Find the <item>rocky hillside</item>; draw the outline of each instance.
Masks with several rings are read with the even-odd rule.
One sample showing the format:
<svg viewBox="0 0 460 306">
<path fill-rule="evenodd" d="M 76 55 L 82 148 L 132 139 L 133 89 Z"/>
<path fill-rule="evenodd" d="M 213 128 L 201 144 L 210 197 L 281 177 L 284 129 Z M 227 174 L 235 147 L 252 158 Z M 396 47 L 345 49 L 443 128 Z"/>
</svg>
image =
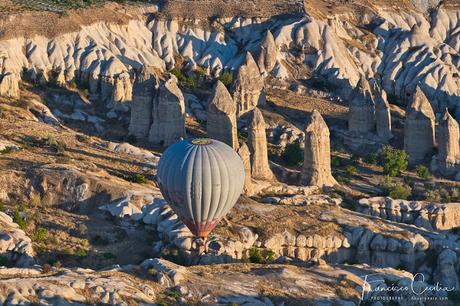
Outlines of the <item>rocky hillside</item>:
<svg viewBox="0 0 460 306">
<path fill-rule="evenodd" d="M 390 300 L 398 305 L 458 305 L 460 301 L 460 239 L 459 235 L 460 169 L 460 6 L 457 1 L 388 0 L 190 1 L 12 1 L 0 1 L 0 303 L 7 305 L 29 304 L 46 305 L 76 304 L 149 305 L 385 305 Z M 226 143 L 240 155 L 245 167 L 244 193 L 202 246 L 163 198 L 156 178 L 159 159 L 168 146 L 185 137 L 209 137 Z"/>
</svg>

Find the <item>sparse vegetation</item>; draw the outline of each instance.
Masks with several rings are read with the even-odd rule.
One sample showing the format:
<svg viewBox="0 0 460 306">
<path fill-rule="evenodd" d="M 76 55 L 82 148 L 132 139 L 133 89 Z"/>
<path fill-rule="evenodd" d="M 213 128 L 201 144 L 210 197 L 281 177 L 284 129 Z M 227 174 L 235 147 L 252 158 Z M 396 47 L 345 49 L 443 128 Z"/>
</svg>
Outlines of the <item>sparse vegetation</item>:
<svg viewBox="0 0 460 306">
<path fill-rule="evenodd" d="M 345 167 L 345 171 L 348 175 L 353 176 L 357 175 L 358 173 L 358 171 L 356 167 L 352 165 L 348 165 Z"/>
<path fill-rule="evenodd" d="M 220 81 L 228 88 L 232 85 L 233 81 L 233 77 L 232 73 L 228 71 L 224 71 L 219 78 Z"/>
<path fill-rule="evenodd" d="M 37 227 L 39 228 L 36 228 L 32 236 L 32 240 L 38 243 L 41 243 L 46 242 L 46 241 L 48 237 L 48 230 L 42 227 Z"/>
<path fill-rule="evenodd" d="M 249 251 L 249 258 L 248 258 L 251 263 L 271 263 L 275 258 L 275 254 L 272 250 L 268 250 L 262 251 L 261 249 L 254 247 L 252 247 Z"/>
<path fill-rule="evenodd" d="M 429 170 L 426 166 L 422 165 L 418 165 L 416 168 L 417 175 L 422 179 L 427 180 L 431 178 L 432 176 Z"/>
<path fill-rule="evenodd" d="M 384 173 L 390 176 L 390 177 L 394 177 L 400 174 L 407 169 L 408 163 L 408 157 L 407 153 L 403 150 L 396 149 L 389 146 L 383 148 L 381 153 L 381 157 L 383 165 Z"/>
<path fill-rule="evenodd" d="M 411 188 L 400 180 L 394 178 L 388 177 L 383 180 L 383 181 L 381 185 L 382 188 L 386 194 L 388 196 L 395 199 L 404 199 L 404 200 L 409 198 L 411 194 Z"/>
<path fill-rule="evenodd" d="M 87 253 L 86 252 L 83 248 L 79 247 L 75 252 L 75 255 L 79 258 L 81 258 L 86 257 Z"/>
</svg>

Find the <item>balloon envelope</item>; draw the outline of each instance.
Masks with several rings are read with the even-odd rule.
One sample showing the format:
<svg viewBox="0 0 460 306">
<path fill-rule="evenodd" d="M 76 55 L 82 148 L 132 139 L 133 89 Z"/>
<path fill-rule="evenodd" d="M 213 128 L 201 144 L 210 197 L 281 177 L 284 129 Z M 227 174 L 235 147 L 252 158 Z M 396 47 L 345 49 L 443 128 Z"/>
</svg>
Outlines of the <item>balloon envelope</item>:
<svg viewBox="0 0 460 306">
<path fill-rule="evenodd" d="M 211 139 L 187 139 L 171 145 L 163 154 L 158 165 L 157 178 L 162 194 L 171 207 L 193 234 L 199 237 L 206 238 L 218 223 L 230 210 L 235 204 L 242 192 L 245 178 L 243 162 L 237 153 L 229 146 L 219 141 Z"/>
</svg>

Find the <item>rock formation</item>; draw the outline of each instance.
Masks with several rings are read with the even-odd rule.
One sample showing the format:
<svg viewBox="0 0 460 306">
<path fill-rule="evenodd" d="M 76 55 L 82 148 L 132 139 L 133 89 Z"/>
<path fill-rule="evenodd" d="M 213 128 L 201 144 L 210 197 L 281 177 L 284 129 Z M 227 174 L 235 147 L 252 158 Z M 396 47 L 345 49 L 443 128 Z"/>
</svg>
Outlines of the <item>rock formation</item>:
<svg viewBox="0 0 460 306">
<path fill-rule="evenodd" d="M 417 87 L 415 92 L 412 97 L 411 101 L 406 110 L 406 118 L 404 132 L 404 148 L 409 156 L 409 164 L 415 164 L 422 161 L 426 156 L 432 152 L 435 144 L 435 115 L 431 105 L 427 98 L 421 89 Z"/>
<path fill-rule="evenodd" d="M 131 105 L 131 114 L 129 130 L 130 135 L 134 135 L 139 140 L 147 140 L 152 120 L 152 106 L 159 87 L 160 81 L 156 74 L 154 67 L 143 66 L 137 76 L 133 89 L 133 101 Z"/>
<path fill-rule="evenodd" d="M 393 137 L 391 132 L 392 126 L 391 119 L 390 106 L 387 100 L 387 96 L 385 91 L 379 88 L 375 81 L 372 88 L 372 93 L 374 98 L 375 106 L 375 112 L 376 128 L 377 136 L 383 141 L 387 141 Z"/>
<path fill-rule="evenodd" d="M 11 98 L 15 98 L 19 97 L 19 76 L 18 76 L 14 73 L 7 73 L 2 76 L 0 73 L 0 96 L 10 97 Z"/>
<path fill-rule="evenodd" d="M 265 104 L 264 82 L 262 78 L 258 67 L 251 54 L 252 53 L 247 52 L 243 64 L 239 68 L 236 78 L 233 85 L 233 96 L 238 109 L 237 112 L 239 116 L 255 108 L 259 105 Z"/>
<path fill-rule="evenodd" d="M 261 73 L 266 74 L 270 73 L 276 65 L 277 57 L 277 47 L 273 36 L 269 29 L 267 31 L 260 47 L 258 58 L 257 62 Z"/>
<path fill-rule="evenodd" d="M 252 195 L 253 191 L 252 185 L 251 170 L 250 151 L 246 143 L 243 143 L 238 149 L 238 153 L 243 161 L 245 172 L 245 178 L 244 193 L 247 195 Z"/>
<path fill-rule="evenodd" d="M 124 102 L 130 102 L 132 99 L 132 85 L 130 75 L 127 69 L 120 60 L 114 57 L 111 57 L 106 66 L 101 73 L 101 99 L 106 102 L 108 106 L 113 107 L 119 110 L 127 111 L 129 108 L 123 105 Z M 93 84 L 90 88 L 95 86 Z"/>
<path fill-rule="evenodd" d="M 251 164 L 252 168 L 251 172 L 254 179 L 268 180 L 273 179 L 273 174 L 269 166 L 266 133 L 266 125 L 261 111 L 256 107 L 252 112 L 252 116 L 249 128 L 248 143 L 251 154 Z"/>
<path fill-rule="evenodd" d="M 317 110 L 314 110 L 304 130 L 305 136 L 304 161 L 302 171 L 302 184 L 321 187 L 328 186 L 333 186 L 337 184 L 331 173 L 330 134 L 328 127 L 321 115 Z"/>
<path fill-rule="evenodd" d="M 460 138 L 459 125 L 457 121 L 451 116 L 447 109 L 446 109 L 440 122 L 438 128 L 438 154 L 433 158 L 436 160 L 436 164 L 432 166 L 432 170 L 438 170 L 442 175 L 451 176 L 460 170 L 460 147 L 459 142 Z"/>
<path fill-rule="evenodd" d="M 348 131 L 351 133 L 360 135 L 361 134 L 365 134 L 373 132 L 375 128 L 375 105 L 372 96 L 369 83 L 363 76 L 358 83 L 352 94 L 349 108 L 348 121 Z"/>
<path fill-rule="evenodd" d="M 221 81 L 217 81 L 208 104 L 207 119 L 207 129 L 208 137 L 221 141 L 231 146 L 234 150 L 238 150 L 237 126 L 236 117 L 236 106 L 230 94 L 225 86 Z"/>
<path fill-rule="evenodd" d="M 160 85 L 157 96 L 154 100 L 153 105 L 152 118 L 153 122 L 149 134 L 149 142 L 156 145 L 168 146 L 173 143 L 185 137 L 185 107 L 183 95 L 177 84 L 176 76 L 170 75 L 168 79 Z"/>
</svg>

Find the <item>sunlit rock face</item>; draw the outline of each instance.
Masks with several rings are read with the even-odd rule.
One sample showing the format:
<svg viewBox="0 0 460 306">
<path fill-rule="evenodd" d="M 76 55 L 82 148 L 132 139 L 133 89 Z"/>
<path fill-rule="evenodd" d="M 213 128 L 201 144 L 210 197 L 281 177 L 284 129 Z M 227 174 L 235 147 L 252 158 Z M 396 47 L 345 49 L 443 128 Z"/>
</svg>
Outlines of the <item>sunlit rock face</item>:
<svg viewBox="0 0 460 306">
<path fill-rule="evenodd" d="M 264 82 L 262 77 L 261 77 L 259 69 L 251 53 L 247 52 L 243 64 L 239 67 L 233 87 L 233 97 L 237 106 L 237 111 L 239 116 L 254 109 L 259 105 L 265 105 Z"/>
<path fill-rule="evenodd" d="M 330 134 L 328 126 L 318 111 L 314 110 L 304 130 L 305 134 L 304 160 L 302 171 L 302 183 L 306 185 L 322 187 L 329 186 L 333 186 L 337 184 L 336 180 L 332 177 L 331 166 L 330 141 Z"/>
<path fill-rule="evenodd" d="M 167 146 L 185 137 L 185 107 L 183 95 L 177 84 L 177 79 L 171 74 L 168 79 L 160 84 L 157 97 L 154 100 L 152 110 L 152 123 L 149 134 L 149 142 L 155 145 Z"/>
<path fill-rule="evenodd" d="M 252 168 L 251 173 L 253 178 L 258 179 L 265 180 L 269 180 L 273 178 L 273 174 L 269 166 L 267 145 L 266 132 L 266 126 L 264 118 L 262 112 L 256 107 L 252 112 L 251 117 L 251 121 L 249 127 L 248 143 L 251 154 L 251 166 Z"/>
<path fill-rule="evenodd" d="M 207 119 L 207 129 L 208 137 L 214 139 L 221 141 L 232 147 L 235 151 L 238 149 L 237 127 L 236 116 L 236 106 L 230 94 L 225 86 L 222 82 L 218 81 L 215 85 L 208 104 Z"/>
<path fill-rule="evenodd" d="M 427 98 L 421 89 L 418 86 L 412 97 L 411 101 L 406 110 L 406 117 L 404 131 L 404 148 L 409 156 L 409 163 L 416 164 L 422 161 L 430 154 L 431 154 L 435 144 L 435 115 L 431 105 Z"/>
<path fill-rule="evenodd" d="M 437 137 L 438 143 L 438 154 L 434 156 L 431 165 L 432 171 L 437 171 L 445 176 L 454 176 L 460 169 L 460 148 L 459 143 L 460 135 L 458 122 L 450 114 L 447 109 L 446 109 L 438 125 L 438 133 Z"/>
</svg>

